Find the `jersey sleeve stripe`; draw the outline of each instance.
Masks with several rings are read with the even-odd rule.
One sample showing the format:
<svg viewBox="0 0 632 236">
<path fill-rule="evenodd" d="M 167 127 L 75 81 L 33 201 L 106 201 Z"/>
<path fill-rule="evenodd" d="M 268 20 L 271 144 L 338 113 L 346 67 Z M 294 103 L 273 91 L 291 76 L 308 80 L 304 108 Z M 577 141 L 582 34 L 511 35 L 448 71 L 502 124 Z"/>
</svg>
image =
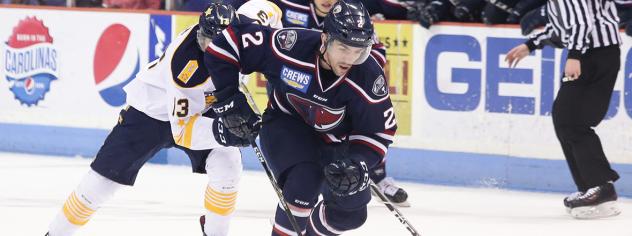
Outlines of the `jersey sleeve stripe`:
<svg viewBox="0 0 632 236">
<path fill-rule="evenodd" d="M 226 61 L 239 67 L 239 63 L 235 57 L 223 49 L 215 45 L 214 43 L 210 43 L 208 48 L 207 46 L 206 51 L 206 52 L 210 53 Z"/>
<path fill-rule="evenodd" d="M 389 5 L 397 7 L 405 8 L 404 4 L 401 2 L 394 0 L 384 0 L 382 1 Z"/>
<path fill-rule="evenodd" d="M 384 133 L 376 133 L 375 135 L 381 138 L 386 140 L 393 141 L 394 137 L 395 136 Z"/>
<path fill-rule="evenodd" d="M 349 141 L 355 143 L 363 144 L 369 147 L 374 150 L 382 156 L 384 156 L 385 155 L 387 151 L 387 147 L 383 144 L 379 142 L 372 138 L 362 135 L 353 135 L 349 136 Z"/>
<path fill-rule="evenodd" d="M 369 96 L 362 88 L 349 79 L 347 78 L 345 78 L 345 82 L 346 82 L 360 95 L 367 101 L 370 103 L 374 104 L 382 102 L 388 99 L 389 97 L 388 95 L 383 97 L 379 99 L 374 99 Z"/>
<path fill-rule="evenodd" d="M 378 51 L 374 49 L 374 50 L 371 51 L 371 55 L 376 61 L 381 68 L 383 68 L 386 63 L 386 58 Z"/>
<path fill-rule="evenodd" d="M 225 29 L 227 30 L 222 31 L 223 36 L 227 39 L 226 40 L 237 56 L 238 59 L 240 57 L 238 45 L 238 41 L 237 40 L 234 32 L 232 28 L 230 27 L 229 27 Z"/>
<path fill-rule="evenodd" d="M 276 38 L 277 33 L 285 29 L 280 29 L 282 30 L 277 30 L 272 34 L 270 42 L 273 49 L 273 52 L 276 56 L 285 61 L 291 63 L 295 65 L 313 69 L 317 67 L 314 64 L 301 61 L 290 57 L 282 53 L 278 50 L 274 39 Z"/>
<path fill-rule="evenodd" d="M 309 10 L 311 9 L 307 6 L 302 5 L 290 2 L 290 1 L 285 0 L 281 0 L 281 2 L 289 6 L 304 10 Z"/>
<path fill-rule="evenodd" d="M 389 135 L 394 136 L 396 132 L 396 129 L 387 129 L 389 130 L 384 130 L 383 133 Z"/>
</svg>

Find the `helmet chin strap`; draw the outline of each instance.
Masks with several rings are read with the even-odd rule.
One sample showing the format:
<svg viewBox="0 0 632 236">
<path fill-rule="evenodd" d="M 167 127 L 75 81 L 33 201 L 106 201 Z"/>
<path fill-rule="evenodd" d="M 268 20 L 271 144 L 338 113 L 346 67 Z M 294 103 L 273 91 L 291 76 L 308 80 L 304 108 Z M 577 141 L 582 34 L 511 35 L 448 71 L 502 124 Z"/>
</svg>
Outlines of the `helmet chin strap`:
<svg viewBox="0 0 632 236">
<path fill-rule="evenodd" d="M 334 70 L 333 66 L 329 63 L 327 59 L 324 55 L 327 51 L 328 45 L 330 41 L 329 36 L 328 38 L 324 45 L 323 44 L 324 50 L 319 55 L 319 59 L 322 59 L 323 62 L 327 64 L 330 68 L 330 70 L 334 71 Z"/>
</svg>

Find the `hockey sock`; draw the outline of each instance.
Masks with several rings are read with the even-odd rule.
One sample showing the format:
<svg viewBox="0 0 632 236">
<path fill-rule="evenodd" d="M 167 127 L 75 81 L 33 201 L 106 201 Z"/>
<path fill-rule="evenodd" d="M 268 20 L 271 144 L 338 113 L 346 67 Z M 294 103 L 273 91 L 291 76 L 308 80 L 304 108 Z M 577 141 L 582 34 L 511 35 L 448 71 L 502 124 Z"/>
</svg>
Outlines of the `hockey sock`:
<svg viewBox="0 0 632 236">
<path fill-rule="evenodd" d="M 296 165 L 287 171 L 286 175 L 282 178 L 283 192 L 284 198 L 287 202 L 292 214 L 297 222 L 298 226 L 304 235 L 308 217 L 319 196 L 321 190 L 323 174 L 322 167 L 317 163 L 304 162 Z M 297 235 L 288 218 L 286 213 L 280 204 L 277 207 L 272 235 Z"/>
<path fill-rule="evenodd" d="M 49 236 L 66 236 L 71 235 L 79 228 L 87 223 L 98 208 L 112 197 L 115 192 L 123 186 L 102 176 L 91 169 L 84 177 L 79 185 L 70 195 L 64 204 L 62 209 L 49 226 Z"/>
<path fill-rule="evenodd" d="M 309 218 L 307 230 L 308 235 L 340 235 L 345 231 L 354 229 L 359 227 L 366 221 L 367 215 L 366 207 L 359 209 L 350 211 L 346 211 L 332 207 L 329 207 L 321 201 L 317 204 Z"/>
<path fill-rule="evenodd" d="M 297 235 L 292 226 L 283 208 L 279 203 L 277 207 L 273 229 L 272 236 L 280 236 Z M 302 235 L 306 234 L 305 227 L 308 218 L 312 208 L 304 208 L 293 205 L 288 202 L 288 207 L 289 207 L 299 227 L 301 227 Z"/>
<path fill-rule="evenodd" d="M 242 170 L 241 155 L 238 148 L 217 148 L 210 153 L 206 163 L 206 170 L 208 175 L 209 181 L 205 191 L 204 205 L 207 211 L 204 227 L 205 234 L 209 236 L 222 236 L 228 234 L 230 221 L 234 212 L 239 187 L 239 183 Z"/>
</svg>

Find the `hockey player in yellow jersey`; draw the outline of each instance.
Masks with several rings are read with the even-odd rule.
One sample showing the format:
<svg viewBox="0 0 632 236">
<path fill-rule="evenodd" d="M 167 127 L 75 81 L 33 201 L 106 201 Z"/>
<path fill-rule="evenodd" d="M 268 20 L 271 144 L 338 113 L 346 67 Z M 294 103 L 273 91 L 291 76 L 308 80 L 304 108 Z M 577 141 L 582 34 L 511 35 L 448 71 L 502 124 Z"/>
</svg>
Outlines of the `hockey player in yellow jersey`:
<svg viewBox="0 0 632 236">
<path fill-rule="evenodd" d="M 108 136 L 91 164 L 91 168 L 67 199 L 62 208 L 49 226 L 47 236 L 64 236 L 73 235 L 81 226 L 85 225 L 99 208 L 124 186 L 132 186 L 141 167 L 159 151 L 164 148 L 174 147 L 182 150 L 189 156 L 193 172 L 207 174 L 208 178 L 204 199 L 205 214 L 200 218 L 203 233 L 208 236 L 227 235 L 230 221 L 234 212 L 242 168 L 240 150 L 236 147 L 249 145 L 249 141 L 233 135 L 224 128 L 222 123 L 209 108 L 215 100 L 212 93 L 215 89 L 203 62 L 204 50 L 215 35 L 219 34 L 226 26 L 239 17 L 249 17 L 266 26 L 281 27 L 279 11 L 275 5 L 264 0 L 255 0 L 236 11 L 232 6 L 221 2 L 214 2 L 202 13 L 198 24 L 187 29 L 174 40 L 159 59 L 149 63 L 124 89 L 127 94 L 127 107 L 121 111 L 116 125 Z"/>
</svg>

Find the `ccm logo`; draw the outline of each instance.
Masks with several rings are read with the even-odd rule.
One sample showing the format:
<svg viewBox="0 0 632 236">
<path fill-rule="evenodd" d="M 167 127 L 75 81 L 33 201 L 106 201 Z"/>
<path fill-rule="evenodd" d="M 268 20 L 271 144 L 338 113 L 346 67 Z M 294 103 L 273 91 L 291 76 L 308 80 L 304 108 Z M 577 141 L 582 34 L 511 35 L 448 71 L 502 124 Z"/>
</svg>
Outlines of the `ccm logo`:
<svg viewBox="0 0 632 236">
<path fill-rule="evenodd" d="M 224 105 L 220 107 L 213 107 L 214 112 L 217 113 L 221 113 L 225 112 L 230 109 L 234 107 L 234 101 L 232 101 L 228 104 Z"/>
</svg>

